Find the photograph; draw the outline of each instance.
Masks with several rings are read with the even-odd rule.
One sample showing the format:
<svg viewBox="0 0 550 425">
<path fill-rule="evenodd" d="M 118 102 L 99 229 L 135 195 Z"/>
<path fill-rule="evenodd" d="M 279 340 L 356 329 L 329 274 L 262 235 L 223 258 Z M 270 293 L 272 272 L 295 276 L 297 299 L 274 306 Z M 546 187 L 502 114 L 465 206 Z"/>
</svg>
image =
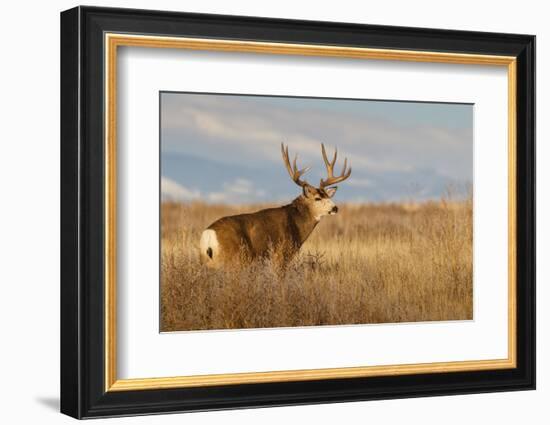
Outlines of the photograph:
<svg viewBox="0 0 550 425">
<path fill-rule="evenodd" d="M 160 95 L 160 332 L 420 322 L 473 320 L 473 151 L 474 104 L 385 100 L 161 91 Z"/>
</svg>

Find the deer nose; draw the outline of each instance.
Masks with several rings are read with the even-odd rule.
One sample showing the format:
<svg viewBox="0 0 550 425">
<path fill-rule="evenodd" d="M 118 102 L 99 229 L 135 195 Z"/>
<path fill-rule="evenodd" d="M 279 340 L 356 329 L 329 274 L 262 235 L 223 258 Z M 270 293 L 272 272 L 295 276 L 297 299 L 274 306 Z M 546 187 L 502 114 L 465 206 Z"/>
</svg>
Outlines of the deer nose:
<svg viewBox="0 0 550 425">
<path fill-rule="evenodd" d="M 336 206 L 334 206 L 331 211 L 331 212 L 336 213 L 338 212 L 338 207 Z"/>
</svg>

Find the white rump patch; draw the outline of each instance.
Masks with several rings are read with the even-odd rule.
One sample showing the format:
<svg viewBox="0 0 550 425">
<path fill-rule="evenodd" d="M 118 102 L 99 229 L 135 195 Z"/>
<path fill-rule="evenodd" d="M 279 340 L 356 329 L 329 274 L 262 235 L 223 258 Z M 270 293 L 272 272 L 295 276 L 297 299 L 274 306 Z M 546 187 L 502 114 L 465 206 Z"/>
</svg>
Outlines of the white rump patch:
<svg viewBox="0 0 550 425">
<path fill-rule="evenodd" d="M 200 241 L 200 247 L 201 255 L 205 258 L 209 258 L 214 259 L 218 254 L 219 245 L 215 231 L 211 229 L 203 230 Z M 211 249 L 211 255 L 207 254 L 209 249 Z"/>
</svg>

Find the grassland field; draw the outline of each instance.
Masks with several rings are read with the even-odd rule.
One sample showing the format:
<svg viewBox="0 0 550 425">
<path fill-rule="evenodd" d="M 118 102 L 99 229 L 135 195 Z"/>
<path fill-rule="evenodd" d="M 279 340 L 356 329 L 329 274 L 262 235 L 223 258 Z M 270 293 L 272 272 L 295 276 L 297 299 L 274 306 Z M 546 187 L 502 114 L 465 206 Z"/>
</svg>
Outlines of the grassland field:
<svg viewBox="0 0 550 425">
<path fill-rule="evenodd" d="M 245 266 L 222 270 L 210 269 L 200 264 L 198 248 L 201 232 L 214 221 L 223 216 L 258 210 L 273 205 L 213 205 L 199 202 L 183 203 L 162 203 L 161 211 L 161 331 L 256 328 L 429 321 L 472 319 L 473 298 L 472 253 L 473 228 L 471 198 L 442 200 L 414 203 L 354 204 L 339 203 L 339 214 L 323 218 L 291 264 L 282 271 L 268 259 Z"/>
</svg>

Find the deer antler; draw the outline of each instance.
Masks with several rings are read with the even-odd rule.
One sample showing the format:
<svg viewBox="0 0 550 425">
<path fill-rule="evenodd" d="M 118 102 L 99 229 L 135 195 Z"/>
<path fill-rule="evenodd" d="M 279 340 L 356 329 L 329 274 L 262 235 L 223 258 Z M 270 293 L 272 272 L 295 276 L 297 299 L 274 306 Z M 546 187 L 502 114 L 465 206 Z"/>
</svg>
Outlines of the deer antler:
<svg viewBox="0 0 550 425">
<path fill-rule="evenodd" d="M 326 180 L 320 179 L 320 188 L 324 188 L 328 186 L 333 185 L 342 181 L 346 180 L 351 174 L 351 163 L 349 169 L 347 167 L 347 158 L 345 158 L 344 164 L 341 175 L 335 177 L 333 174 L 334 166 L 336 162 L 337 156 L 337 149 L 335 149 L 334 155 L 332 161 L 328 160 L 325 149 L 324 144 L 321 144 L 322 150 L 322 154 L 326 167 L 328 176 Z"/>
<path fill-rule="evenodd" d="M 307 167 L 299 171 L 296 164 L 297 160 L 297 155 L 295 155 L 292 166 L 291 166 L 289 158 L 288 150 L 288 146 L 285 147 L 281 142 L 281 149 L 282 153 L 283 161 L 292 180 L 298 185 L 303 187 L 308 184 L 305 180 L 300 180 L 300 177 L 310 169 L 310 167 Z"/>
</svg>

